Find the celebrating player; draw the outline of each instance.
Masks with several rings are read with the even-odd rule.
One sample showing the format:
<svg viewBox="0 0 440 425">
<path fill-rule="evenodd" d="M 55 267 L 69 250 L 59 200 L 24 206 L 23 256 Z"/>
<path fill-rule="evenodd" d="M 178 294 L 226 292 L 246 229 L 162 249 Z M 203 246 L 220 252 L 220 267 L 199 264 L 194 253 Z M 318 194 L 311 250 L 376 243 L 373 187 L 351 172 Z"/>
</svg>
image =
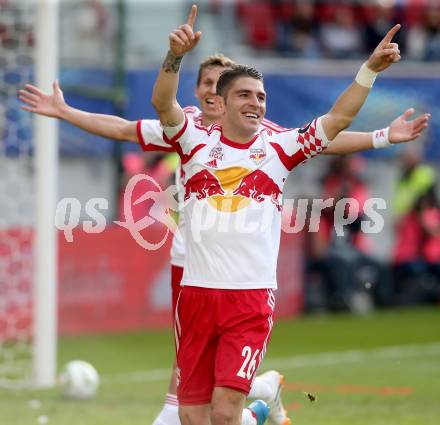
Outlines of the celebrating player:
<svg viewBox="0 0 440 425">
<path fill-rule="evenodd" d="M 63 119 L 80 128 L 99 136 L 116 140 L 138 142 L 144 150 L 161 149 L 162 131 L 158 120 L 130 121 L 114 116 L 90 113 L 73 108 L 66 103 L 58 82 L 54 82 L 52 94 L 48 94 L 29 84 L 20 93 L 20 99 L 25 103 L 24 110 L 54 118 Z M 408 120 L 415 110 L 410 109 L 394 120 L 386 130 L 389 140 L 380 136 L 381 131 L 367 133 L 343 131 L 339 133 L 323 153 L 336 155 L 363 151 L 377 147 L 385 147 L 388 140 L 392 144 L 411 141 L 417 138 L 426 126 L 429 118 L 427 113 L 413 120 Z M 200 64 L 195 94 L 200 103 L 201 111 L 195 107 L 185 108 L 186 116 L 192 115 L 194 122 L 207 128 L 212 124 L 220 120 L 222 114 L 215 104 L 216 86 L 220 73 L 233 65 L 232 61 L 222 55 L 212 55 Z M 278 372 L 272 371 L 255 378 L 248 397 L 265 400 L 271 407 L 269 421 L 274 425 L 282 425 L 288 420 L 278 392 L 282 379 Z M 179 231 L 174 238 L 171 251 L 172 279 L 172 298 L 174 307 L 178 296 L 183 269 L 185 251 L 184 236 L 184 221 L 182 213 L 179 217 Z M 177 410 L 176 384 L 175 373 L 173 372 L 164 406 L 153 425 L 179 425 Z M 279 126 L 264 119 L 261 126 L 277 131 L 282 130 Z M 177 172 L 176 184 L 179 188 L 179 199 L 184 199 L 184 187 Z M 382 145 L 378 144 L 381 140 L 386 141 Z"/>
<path fill-rule="evenodd" d="M 84 130 L 102 137 L 118 140 L 138 142 L 144 151 L 158 150 L 169 151 L 159 145 L 163 143 L 162 134 L 162 128 L 158 120 L 129 121 L 115 116 L 90 113 L 73 108 L 65 102 L 63 93 L 57 80 L 53 85 L 53 92 L 50 96 L 31 84 L 27 84 L 25 90 L 20 90 L 19 98 L 26 104 L 21 108 L 27 111 L 54 118 L 62 119 Z M 199 69 L 195 94 L 200 103 L 201 111 L 195 106 L 186 107 L 184 112 L 200 125 L 207 127 L 221 119 L 221 112 L 215 105 L 215 87 L 220 74 L 223 70 L 231 68 L 234 62 L 220 53 L 209 57 L 199 65 Z M 255 399 L 262 399 L 271 407 L 269 420 L 272 425 L 287 425 L 289 421 L 281 399 L 281 386 L 284 378 L 277 371 L 270 371 L 254 378 L 249 397 Z M 179 231 L 174 236 L 171 250 L 172 300 L 173 312 L 178 296 L 183 270 L 185 251 L 185 244 L 182 236 L 184 232 L 184 222 L 183 215 L 179 215 Z M 180 425 L 177 409 L 178 403 L 176 393 L 176 375 L 174 369 L 163 408 L 152 425 Z M 176 185 L 179 189 L 178 194 L 179 199 L 183 201 L 185 191 L 178 168 L 176 175 Z M 279 126 L 267 120 L 263 120 L 262 127 L 273 128 L 281 130 Z"/>
<path fill-rule="evenodd" d="M 181 158 L 184 175 L 186 205 L 184 211 L 185 221 L 197 222 L 203 212 L 217 210 L 217 219 L 209 226 L 197 229 L 198 239 L 194 238 L 190 228 L 186 233 L 186 250 L 184 274 L 175 313 L 175 328 L 177 352 L 179 413 L 183 425 L 222 424 L 239 424 L 245 399 L 258 366 L 264 355 L 272 328 L 272 317 L 275 299 L 272 290 L 276 289 L 275 272 L 280 230 L 280 199 L 283 185 L 290 171 L 297 165 L 325 150 L 336 136 L 351 123 L 365 101 L 378 73 L 400 59 L 399 47 L 391 40 L 401 25 L 392 28 L 359 71 L 355 80 L 339 98 L 329 112 L 301 129 L 278 131 L 261 127 L 266 108 L 266 95 L 261 74 L 253 68 L 238 65 L 222 73 L 216 87 L 216 101 L 224 112 L 220 125 L 213 125 L 209 129 L 199 126 L 186 116 L 176 99 L 179 69 L 183 56 L 199 42 L 202 33 L 193 31 L 197 9 L 193 6 L 187 23 L 170 34 L 170 48 L 155 85 L 152 100 L 164 129 L 164 147 L 175 149 Z M 265 225 L 243 232 L 250 217 Z M 372 141 L 378 145 L 389 143 L 385 133 L 379 132 Z M 428 117 L 424 116 L 416 132 L 416 137 L 425 126 Z M 267 221 L 267 210 L 273 213 Z M 226 221 L 234 225 L 221 226 Z"/>
<path fill-rule="evenodd" d="M 64 119 L 79 127 L 98 135 L 114 139 L 138 141 L 145 150 L 156 149 L 162 140 L 162 130 L 156 121 L 145 120 L 138 123 L 138 131 L 136 131 L 137 123 L 127 121 L 117 117 L 88 113 L 74 109 L 65 104 L 62 93 L 56 82 L 53 95 L 49 96 L 32 86 L 28 85 L 26 90 L 21 92 L 20 97 L 27 105 L 24 109 L 45 115 Z M 202 64 L 199 73 L 196 91 L 203 113 L 191 107 L 185 110 L 187 115 L 192 114 L 195 122 L 206 127 L 219 119 L 221 115 L 215 103 L 215 87 L 220 72 L 233 64 L 219 57 L 214 57 Z M 325 152 L 335 154 L 355 152 L 364 150 L 379 146 L 373 145 L 374 138 L 371 133 L 361 133 L 345 132 L 339 134 Z M 411 140 L 417 137 L 426 124 L 428 118 L 425 114 L 412 121 L 406 121 L 411 114 L 410 110 L 390 124 L 389 139 L 392 143 Z M 256 377 L 251 395 L 271 401 L 276 393 L 270 387 L 278 389 L 280 380 L 279 374 L 273 372 L 263 375 L 261 381 Z M 286 417 L 279 398 L 275 398 L 280 402 L 273 404 L 271 411 L 272 423 L 282 424 Z M 173 244 L 173 264 L 178 266 L 182 265 L 183 253 L 183 247 L 176 238 Z M 177 290 L 182 270 L 173 266 L 173 298 L 177 297 Z M 168 425 L 176 423 L 171 409 L 158 417 L 159 421 Z M 269 130 L 277 132 L 281 130 L 278 126 L 264 121 L 260 124 Z M 172 404 L 176 403 L 172 395 L 166 398 Z M 379 140 L 386 141 L 383 137 Z M 168 150 L 169 146 L 163 147 Z"/>
</svg>

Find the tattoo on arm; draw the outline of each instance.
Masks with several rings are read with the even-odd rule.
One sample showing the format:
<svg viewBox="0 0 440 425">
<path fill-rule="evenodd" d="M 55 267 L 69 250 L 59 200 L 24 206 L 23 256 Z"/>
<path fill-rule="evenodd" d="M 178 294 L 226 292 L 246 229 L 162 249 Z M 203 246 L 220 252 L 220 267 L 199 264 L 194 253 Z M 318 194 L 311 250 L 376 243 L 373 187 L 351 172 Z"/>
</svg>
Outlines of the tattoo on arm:
<svg viewBox="0 0 440 425">
<path fill-rule="evenodd" d="M 174 127 L 180 124 L 178 123 L 180 122 L 172 121 L 168 120 L 164 125 L 167 127 Z"/>
<path fill-rule="evenodd" d="M 179 71 L 181 62 L 183 58 L 183 56 L 174 56 L 169 50 L 162 66 L 163 70 L 167 73 L 176 73 Z"/>
</svg>

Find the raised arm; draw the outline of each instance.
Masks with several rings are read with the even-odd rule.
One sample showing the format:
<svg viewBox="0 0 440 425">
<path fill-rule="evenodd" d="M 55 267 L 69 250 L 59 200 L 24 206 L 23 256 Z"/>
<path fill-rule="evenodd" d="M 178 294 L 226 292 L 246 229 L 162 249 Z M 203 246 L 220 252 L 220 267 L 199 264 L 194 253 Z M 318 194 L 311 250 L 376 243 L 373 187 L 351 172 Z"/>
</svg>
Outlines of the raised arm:
<svg viewBox="0 0 440 425">
<path fill-rule="evenodd" d="M 374 82 L 376 74 L 386 69 L 392 64 L 400 60 L 400 52 L 397 43 L 392 43 L 393 38 L 400 28 L 400 23 L 390 30 L 376 48 L 367 61 L 362 66 L 356 77 L 355 81 L 347 88 L 337 100 L 331 109 L 323 118 L 322 122 L 324 131 L 329 140 L 335 139 L 338 133 L 349 126 L 359 111 L 366 99 Z"/>
<path fill-rule="evenodd" d="M 431 115 L 427 113 L 422 114 L 411 120 L 410 118 L 414 113 L 414 109 L 410 108 L 394 120 L 391 123 L 387 129 L 379 130 L 372 132 L 356 132 L 344 131 L 340 132 L 328 146 L 324 153 L 330 155 L 340 155 L 360 152 L 375 148 L 379 148 L 389 146 L 394 144 L 410 142 L 418 138 L 427 126 Z"/>
<path fill-rule="evenodd" d="M 24 104 L 21 108 L 26 111 L 53 118 L 64 120 L 86 131 L 102 137 L 116 140 L 138 142 L 136 127 L 136 122 L 126 120 L 116 116 L 91 113 L 76 109 L 70 106 L 65 102 L 63 93 L 57 80 L 53 84 L 53 94 L 48 94 L 33 85 L 27 84 L 24 89 L 19 90 L 19 98 Z"/>
<path fill-rule="evenodd" d="M 193 28 L 196 19 L 197 11 L 197 6 L 193 5 L 188 17 L 187 23 L 181 26 L 169 35 L 169 50 L 160 70 L 154 87 L 151 101 L 163 126 L 174 127 L 180 124 L 184 121 L 184 114 L 182 109 L 176 99 L 179 80 L 179 75 L 180 65 L 184 55 L 195 47 L 201 36 L 200 32 L 194 33 Z"/>
</svg>

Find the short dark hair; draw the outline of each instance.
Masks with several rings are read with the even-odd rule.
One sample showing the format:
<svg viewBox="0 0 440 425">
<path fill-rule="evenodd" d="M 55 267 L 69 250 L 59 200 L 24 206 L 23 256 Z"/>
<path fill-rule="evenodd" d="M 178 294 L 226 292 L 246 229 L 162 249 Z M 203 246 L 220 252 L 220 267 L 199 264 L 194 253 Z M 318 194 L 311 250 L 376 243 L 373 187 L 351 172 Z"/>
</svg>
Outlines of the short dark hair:
<svg viewBox="0 0 440 425">
<path fill-rule="evenodd" d="M 231 59 L 227 57 L 220 53 L 215 54 L 207 57 L 199 66 L 198 74 L 197 79 L 197 86 L 199 86 L 201 81 L 202 75 L 204 70 L 211 67 L 217 67 L 230 68 L 234 66 L 235 62 Z"/>
<path fill-rule="evenodd" d="M 227 92 L 233 82 L 237 79 L 243 77 L 249 77 L 263 82 L 263 75 L 258 71 L 254 68 L 249 66 L 236 64 L 230 69 L 228 69 L 222 72 L 217 83 L 216 90 L 216 94 L 225 98 L 226 98 Z"/>
</svg>

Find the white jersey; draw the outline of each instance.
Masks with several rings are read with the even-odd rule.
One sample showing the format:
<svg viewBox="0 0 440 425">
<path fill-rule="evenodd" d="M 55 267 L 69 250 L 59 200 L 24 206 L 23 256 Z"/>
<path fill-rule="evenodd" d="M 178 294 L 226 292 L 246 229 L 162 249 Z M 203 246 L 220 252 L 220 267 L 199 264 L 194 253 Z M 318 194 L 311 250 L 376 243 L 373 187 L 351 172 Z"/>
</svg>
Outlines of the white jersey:
<svg viewBox="0 0 440 425">
<path fill-rule="evenodd" d="M 279 130 L 279 128 L 263 128 L 246 144 L 239 144 L 225 138 L 219 125 L 213 125 L 207 129 L 186 116 L 184 127 L 170 140 L 165 134 L 160 145 L 163 149 L 175 149 L 181 157 L 185 195 L 184 221 L 192 224 L 185 227 L 186 252 L 182 285 L 224 289 L 247 289 L 276 288 L 276 262 L 278 254 L 281 225 L 281 199 L 283 187 L 289 173 L 297 165 L 323 151 L 329 143 L 322 128 L 320 117 L 302 129 Z M 151 122 L 146 120 L 139 123 L 139 133 L 149 135 Z"/>
<path fill-rule="evenodd" d="M 183 212 L 179 211 L 178 227 L 179 231 L 174 234 L 171 250 L 171 264 L 180 267 L 184 267 L 185 249 L 185 243 L 184 239 L 185 229 L 185 218 Z M 177 195 L 179 206 L 184 204 L 184 183 L 182 175 L 182 167 L 179 166 L 175 174 L 175 184 L 177 188 Z M 185 114 L 193 120 L 198 125 L 202 126 L 202 111 L 195 106 L 185 107 L 184 110 Z M 163 139 L 159 142 L 162 143 Z"/>
<path fill-rule="evenodd" d="M 140 145 L 144 151 L 158 150 L 173 151 L 173 149 L 163 145 L 163 130 L 158 120 L 143 120 L 138 122 L 138 137 Z M 171 264 L 180 267 L 184 267 L 185 249 L 185 243 L 184 239 L 185 229 L 185 221 L 184 214 L 180 213 L 178 221 L 178 227 L 179 231 L 175 233 L 172 243 L 171 252 Z M 180 165 L 176 170 L 175 177 L 175 184 L 177 188 L 177 196 L 179 205 L 183 205 L 185 192 L 184 183 L 182 176 L 182 169 Z M 196 125 L 203 126 L 203 114 L 201 110 L 195 106 L 189 106 L 184 108 L 185 114 L 193 120 Z M 282 131 L 286 129 L 266 119 L 262 122 L 261 128 L 273 129 L 275 131 Z M 142 121 L 146 122 L 141 126 Z"/>
<path fill-rule="evenodd" d="M 137 131 L 139 143 L 144 151 L 160 150 L 173 153 L 174 149 L 167 146 L 163 146 L 163 130 L 158 120 L 140 120 L 137 124 Z M 185 249 L 185 243 L 184 239 L 185 227 L 185 222 L 184 215 L 180 212 L 178 222 L 178 229 L 173 238 L 171 250 L 171 264 L 180 267 L 184 267 Z M 179 205 L 183 205 L 184 199 L 184 183 L 182 178 L 181 165 L 176 169 L 175 178 L 175 183 L 177 190 L 177 198 Z M 202 111 L 195 106 L 184 107 L 185 114 L 190 117 L 196 123 L 201 126 L 202 124 Z"/>
</svg>

